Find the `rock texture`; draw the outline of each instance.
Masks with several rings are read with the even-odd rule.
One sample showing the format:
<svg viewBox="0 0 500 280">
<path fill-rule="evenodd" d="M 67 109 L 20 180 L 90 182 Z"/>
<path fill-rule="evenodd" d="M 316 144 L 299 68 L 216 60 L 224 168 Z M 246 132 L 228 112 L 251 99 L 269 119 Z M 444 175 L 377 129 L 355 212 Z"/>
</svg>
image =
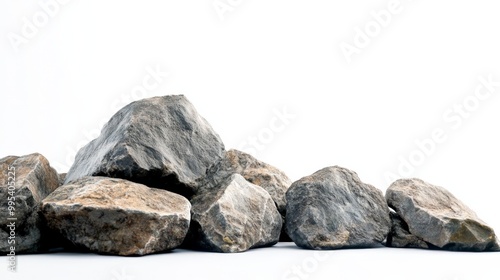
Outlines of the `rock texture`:
<svg viewBox="0 0 500 280">
<path fill-rule="evenodd" d="M 496 236 L 493 230 L 477 217 L 475 213 L 448 191 L 441 187 L 432 185 L 419 179 L 403 179 L 395 181 L 387 190 L 386 197 L 389 206 L 395 210 L 407 224 L 410 233 L 435 246 L 441 249 L 475 251 L 496 250 L 498 247 Z"/>
<path fill-rule="evenodd" d="M 336 166 L 322 169 L 293 183 L 286 194 L 287 201 L 286 228 L 290 237 L 299 247 L 311 249 L 331 249 L 357 247 L 368 247 L 379 246 L 386 238 L 391 226 L 388 207 L 381 191 L 370 185 L 361 182 L 356 173 L 344 168 Z"/>
<path fill-rule="evenodd" d="M 50 228 L 58 231 L 67 239 L 76 245 L 94 252 L 119 255 L 142 255 L 160 252 L 173 249 L 179 246 L 185 237 L 189 228 L 190 218 L 190 203 L 184 197 L 164 190 L 149 188 L 143 185 L 124 180 L 101 177 L 84 177 L 59 188 L 42 201 L 42 212 Z"/>
<path fill-rule="evenodd" d="M 64 183 L 67 173 L 62 173 L 58 174 L 59 187 L 60 185 L 61 187 Z"/>
<path fill-rule="evenodd" d="M 152 187 L 169 190 L 189 197 L 195 193 L 198 181 L 205 176 L 207 168 L 217 161 L 223 154 L 224 146 L 220 138 L 214 131 L 207 121 L 200 116 L 190 102 L 183 95 L 148 98 L 129 104 L 116 113 L 103 128 L 99 137 L 95 139 L 78 151 L 73 165 L 66 176 L 65 183 L 86 176 L 102 176 L 126 179 Z"/>
<path fill-rule="evenodd" d="M 397 213 L 391 211 L 390 215 L 392 224 L 391 230 L 387 238 L 386 245 L 390 247 L 403 248 L 422 248 L 427 249 L 432 246 L 420 238 L 410 233 L 408 226 L 401 218 Z"/>
<path fill-rule="evenodd" d="M 57 172 L 52 168 L 47 160 L 44 156 L 36 153 L 20 157 L 14 156 L 10 156 L 0 159 L 0 182 L 2 182 L 0 189 L 0 233 L 0 252 L 8 252 L 11 246 L 14 246 L 16 253 L 32 253 L 46 250 L 47 233 L 44 229 L 43 223 L 38 213 L 39 207 L 39 203 L 59 186 Z M 7 226 L 13 222 L 15 225 L 15 243 L 9 244 L 8 239 L 11 231 Z M 9 211 L 8 199 L 14 201 L 13 211 Z M 10 193 L 8 182 L 14 182 L 15 189 Z"/>
<path fill-rule="evenodd" d="M 223 157 L 207 171 L 207 178 L 210 184 L 215 185 L 219 184 L 234 174 L 239 174 L 245 178 L 249 182 L 259 186 L 266 190 L 271 196 L 276 205 L 284 221 L 286 214 L 286 192 L 292 182 L 285 173 L 275 167 L 261 161 L 246 153 L 232 149 L 224 153 Z M 280 240 L 285 241 L 289 241 L 283 229 Z"/>
<path fill-rule="evenodd" d="M 219 185 L 204 189 L 191 200 L 192 206 L 192 220 L 190 233 L 185 245 L 189 247 L 208 251 L 229 253 L 245 251 L 252 248 L 275 245 L 278 241 L 282 224 L 282 219 L 270 195 L 262 188 L 247 181 L 239 174 L 234 174 Z"/>
</svg>

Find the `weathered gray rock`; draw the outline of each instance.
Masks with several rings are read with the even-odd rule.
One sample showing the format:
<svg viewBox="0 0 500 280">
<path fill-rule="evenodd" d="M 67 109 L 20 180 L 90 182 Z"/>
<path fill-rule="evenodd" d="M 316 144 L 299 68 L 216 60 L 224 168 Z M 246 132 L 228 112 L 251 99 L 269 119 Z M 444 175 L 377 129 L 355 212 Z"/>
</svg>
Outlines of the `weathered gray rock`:
<svg viewBox="0 0 500 280">
<path fill-rule="evenodd" d="M 52 168 L 47 160 L 44 156 L 36 153 L 20 157 L 14 156 L 10 156 L 0 159 L 0 182 L 2 182 L 0 189 L 0 234 L 0 252 L 10 252 L 10 246 L 15 247 L 15 253 L 33 253 L 43 251 L 47 249 L 47 244 L 48 235 L 43 226 L 43 223 L 38 213 L 39 207 L 39 203 L 59 186 L 57 172 Z M 10 205 L 14 209 L 9 210 L 8 200 L 16 204 Z M 14 183 L 15 189 L 9 189 L 10 181 Z M 16 237 L 9 240 L 9 236 L 15 236 Z M 15 234 L 11 235 L 11 228 Z M 7 225 L 13 225 L 10 229 Z M 14 239 L 15 243 L 8 243 L 13 241 Z"/>
<path fill-rule="evenodd" d="M 184 246 L 209 251 L 230 253 L 245 251 L 252 248 L 267 246 L 271 246 L 277 243 L 282 225 L 282 219 L 270 195 L 262 188 L 246 181 L 240 174 L 234 174 L 219 185 L 203 189 L 191 200 L 192 206 L 192 220 L 190 232 Z"/>
<path fill-rule="evenodd" d="M 99 253 L 121 255 L 142 255 L 160 252 L 173 249 L 179 246 L 185 237 L 189 228 L 190 218 L 190 204 L 187 199 L 179 195 L 164 190 L 156 189 L 121 179 L 101 177 L 85 177 L 60 187 L 42 201 L 42 212 L 49 227 L 57 231 L 74 244 L 83 248 Z"/>
<path fill-rule="evenodd" d="M 62 186 L 64 183 L 67 173 L 60 173 L 59 175 L 58 173 L 58 178 L 59 186 Z"/>
<path fill-rule="evenodd" d="M 420 238 L 414 235 L 409 232 L 408 225 L 401 218 L 397 213 L 391 211 L 390 215 L 392 224 L 391 230 L 387 238 L 386 244 L 388 247 L 403 248 L 422 248 L 427 249 L 432 246 Z"/>
<path fill-rule="evenodd" d="M 286 214 L 286 192 L 292 182 L 285 173 L 275 167 L 261 161 L 246 153 L 232 149 L 224 153 L 223 157 L 207 171 L 207 178 L 210 184 L 215 185 L 219 184 L 234 174 L 239 174 L 245 178 L 249 182 L 259 186 L 266 190 L 271 196 L 277 207 L 284 221 Z M 289 241 L 284 230 L 283 225 L 280 241 Z"/>
<path fill-rule="evenodd" d="M 95 139 L 78 151 L 73 165 L 66 176 L 65 183 L 86 176 L 102 176 L 126 179 L 152 187 L 169 190 L 189 197 L 195 192 L 199 180 L 205 176 L 207 168 L 217 161 L 223 154 L 224 146 L 220 138 L 214 131 L 207 121 L 200 116 L 190 102 L 182 95 L 149 98 L 134 102 L 126 106 L 116 113 L 103 128 L 99 137 Z"/>
<path fill-rule="evenodd" d="M 355 172 L 335 166 L 322 169 L 293 183 L 286 194 L 287 201 L 286 224 L 287 231 L 292 240 L 300 247 L 311 249 L 329 249 L 379 246 L 386 238 L 391 226 L 388 207 L 380 190 L 361 181 Z"/>
<path fill-rule="evenodd" d="M 410 233 L 439 248 L 451 250 L 483 251 L 488 250 L 494 250 L 498 248 L 496 236 L 493 230 L 477 217 L 474 212 L 447 190 L 441 187 L 429 184 L 419 179 L 402 179 L 396 181 L 387 189 L 386 198 L 389 206 L 395 210 L 407 224 Z"/>
</svg>

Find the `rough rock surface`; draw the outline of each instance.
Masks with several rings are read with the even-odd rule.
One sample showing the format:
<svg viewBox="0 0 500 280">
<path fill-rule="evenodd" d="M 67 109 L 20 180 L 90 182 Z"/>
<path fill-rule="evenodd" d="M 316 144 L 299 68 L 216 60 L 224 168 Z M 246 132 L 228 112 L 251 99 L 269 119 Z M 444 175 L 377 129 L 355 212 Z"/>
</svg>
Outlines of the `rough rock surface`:
<svg viewBox="0 0 500 280">
<path fill-rule="evenodd" d="M 287 231 L 292 240 L 300 247 L 311 249 L 330 249 L 360 247 L 370 247 L 379 246 L 386 238 L 391 226 L 388 207 L 381 191 L 373 186 L 363 183 L 354 171 L 335 166 L 322 169 L 293 183 L 286 194 L 287 201 L 286 224 Z"/>
<path fill-rule="evenodd" d="M 183 95 L 148 98 L 131 103 L 117 112 L 103 128 L 99 137 L 95 139 L 78 151 L 73 165 L 66 176 L 65 183 L 86 176 L 102 176 L 125 179 L 144 184 L 148 186 L 172 191 L 190 197 L 195 192 L 199 180 L 205 176 L 207 168 L 217 161 L 223 154 L 224 146 L 220 138 L 214 131 L 207 121 L 200 116 L 190 102 Z"/>
<path fill-rule="evenodd" d="M 46 250 L 47 233 L 44 229 L 42 220 L 38 213 L 39 207 L 39 203 L 59 186 L 57 172 L 52 168 L 47 160 L 44 156 L 36 153 L 20 157 L 14 156 L 10 156 L 0 159 L 0 182 L 2 182 L 0 189 L 0 225 L 0 252 L 8 252 L 11 246 L 14 246 L 16 253 L 32 253 Z M 9 244 L 7 239 L 12 231 L 6 226 L 13 222 L 15 223 L 15 244 Z M 13 195 L 15 202 L 14 208 L 11 215 L 9 210 L 8 199 Z M 14 182 L 15 190 L 10 194 L 8 182 Z M 16 220 L 9 220 L 9 218 L 16 218 Z"/>
<path fill-rule="evenodd" d="M 284 221 L 286 214 L 286 192 L 292 182 L 285 173 L 275 167 L 261 161 L 246 153 L 232 149 L 224 153 L 223 157 L 207 171 L 207 178 L 210 182 L 210 184 L 215 185 L 219 184 L 234 174 L 239 174 L 245 178 L 249 182 L 259 186 L 266 190 L 271 196 L 275 203 Z M 291 241 L 286 235 L 283 225 L 280 241 Z"/>
<path fill-rule="evenodd" d="M 232 253 L 245 251 L 252 248 L 267 246 L 271 246 L 277 243 L 282 225 L 282 219 L 270 195 L 262 188 L 246 181 L 240 174 L 234 174 L 219 185 L 204 189 L 191 200 L 192 206 L 192 220 L 190 232 L 184 246 L 208 251 Z"/>
<path fill-rule="evenodd" d="M 50 228 L 59 232 L 67 239 L 78 246 L 99 253 L 121 255 L 142 255 L 160 252 L 173 249 L 179 246 L 185 237 L 189 228 L 190 218 L 190 204 L 187 199 L 179 195 L 163 190 L 151 188 L 143 185 L 120 179 L 100 177 L 84 177 L 59 188 L 42 201 L 42 212 Z"/>
<path fill-rule="evenodd" d="M 58 174 L 59 187 L 60 185 L 61 187 L 64 183 L 67 173 L 62 173 Z"/>
<path fill-rule="evenodd" d="M 448 191 L 441 187 L 429 184 L 419 179 L 402 179 L 396 181 L 387 189 L 386 198 L 389 206 L 395 210 L 408 226 L 410 233 L 439 248 L 451 250 L 481 251 L 498 249 L 497 239 L 493 230 L 477 217 L 475 213 Z"/>
<path fill-rule="evenodd" d="M 391 230 L 387 238 L 386 244 L 388 247 L 405 248 L 422 248 L 427 249 L 431 247 L 429 244 L 420 238 L 414 235 L 409 232 L 408 225 L 401 218 L 397 213 L 391 211 L 390 215 L 392 223 Z"/>
</svg>

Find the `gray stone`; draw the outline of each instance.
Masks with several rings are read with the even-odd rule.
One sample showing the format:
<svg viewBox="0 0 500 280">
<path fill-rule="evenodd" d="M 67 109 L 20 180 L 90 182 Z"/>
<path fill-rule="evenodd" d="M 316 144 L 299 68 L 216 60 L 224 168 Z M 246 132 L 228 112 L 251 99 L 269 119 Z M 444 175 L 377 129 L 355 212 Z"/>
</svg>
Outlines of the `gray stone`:
<svg viewBox="0 0 500 280">
<path fill-rule="evenodd" d="M 410 233 L 439 248 L 451 250 L 479 251 L 494 250 L 498 248 L 497 240 L 494 231 L 481 220 L 477 216 L 472 210 L 448 191 L 441 187 L 432 185 L 419 179 L 403 179 L 395 181 L 387 190 L 386 195 L 387 201 L 390 207 L 394 209 L 407 225 Z"/>
<path fill-rule="evenodd" d="M 59 175 L 58 173 L 58 178 L 59 186 L 62 186 L 64 183 L 67 173 L 60 173 Z"/>
<path fill-rule="evenodd" d="M 391 211 L 390 215 L 392 224 L 391 230 L 387 238 L 386 244 L 388 247 L 403 248 L 422 248 L 426 249 L 430 248 L 429 244 L 420 238 L 414 235 L 409 232 L 408 225 L 401 218 L 397 213 Z"/>
<path fill-rule="evenodd" d="M 101 177 L 84 177 L 62 186 L 43 200 L 41 210 L 50 228 L 57 231 L 74 244 L 82 248 L 98 253 L 120 255 L 142 255 L 161 252 L 173 249 L 179 246 L 185 237 L 189 228 L 190 218 L 190 204 L 187 199 L 179 195 L 164 190 L 152 188 L 143 185 L 120 179 Z"/>
<path fill-rule="evenodd" d="M 245 178 L 249 182 L 259 186 L 266 190 L 271 196 L 276 205 L 284 221 L 286 214 L 286 192 L 292 182 L 285 173 L 275 167 L 261 161 L 246 153 L 232 149 L 225 153 L 221 160 L 220 160 L 207 171 L 207 178 L 210 184 L 215 185 L 219 184 L 234 174 L 239 174 Z M 280 241 L 289 241 L 284 230 L 283 226 Z"/>
<path fill-rule="evenodd" d="M 169 190 L 190 197 L 195 193 L 199 181 L 205 176 L 207 168 L 221 158 L 224 150 L 224 146 L 220 138 L 214 131 L 207 121 L 200 116 L 190 102 L 183 95 L 148 98 L 131 103 L 117 112 L 103 128 L 99 137 L 95 139 L 78 151 L 73 165 L 66 176 L 65 183 L 72 181 L 85 176 L 102 176 L 125 179 L 157 188 Z"/>
<path fill-rule="evenodd" d="M 59 186 L 57 173 L 50 165 L 46 158 L 36 153 L 20 157 L 14 156 L 10 156 L 0 159 L 0 182 L 2 182 L 0 189 L 0 226 L 0 252 L 4 253 L 10 251 L 10 247 L 14 245 L 16 253 L 32 253 L 44 251 L 48 248 L 48 234 L 44 227 L 43 222 L 38 212 L 39 208 L 39 203 Z M 15 237 L 15 244 L 9 244 L 8 238 L 11 234 L 11 230 L 6 226 L 14 222 L 15 229 L 13 226 Z M 9 211 L 8 199 L 14 203 L 12 211 Z M 15 187 L 13 190 L 9 190 L 9 182 L 13 182 Z M 13 218 L 17 220 L 9 220 Z"/>
<path fill-rule="evenodd" d="M 386 238 L 391 226 L 388 207 L 381 191 L 373 186 L 363 183 L 354 171 L 335 166 L 322 169 L 293 183 L 286 194 L 287 201 L 286 224 L 287 231 L 292 240 L 300 247 L 311 249 L 327 249 L 370 247 L 380 246 Z"/>
<path fill-rule="evenodd" d="M 192 206 L 192 220 L 190 232 L 184 246 L 207 251 L 231 253 L 245 251 L 249 249 L 258 247 L 271 246 L 277 243 L 282 225 L 282 219 L 270 195 L 262 188 L 247 181 L 240 174 L 234 174 L 219 185 L 203 189 L 191 200 Z"/>
</svg>

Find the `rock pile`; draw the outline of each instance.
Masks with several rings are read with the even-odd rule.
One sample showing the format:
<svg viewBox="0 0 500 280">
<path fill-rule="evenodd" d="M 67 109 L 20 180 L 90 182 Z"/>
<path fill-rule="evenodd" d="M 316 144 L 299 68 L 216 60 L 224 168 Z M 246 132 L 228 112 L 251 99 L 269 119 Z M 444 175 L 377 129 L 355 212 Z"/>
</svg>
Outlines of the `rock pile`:
<svg viewBox="0 0 500 280">
<path fill-rule="evenodd" d="M 500 251 L 495 231 L 478 218 L 476 214 L 444 188 L 435 186 L 417 179 L 396 180 L 388 189 L 385 196 L 378 188 L 362 182 L 355 172 L 338 166 L 324 168 L 293 183 L 282 171 L 238 150 L 226 150 L 219 136 L 184 96 L 165 96 L 140 100 L 127 105 L 115 114 L 103 128 L 100 136 L 79 150 L 73 165 L 67 174 L 57 174 L 41 154 L 33 154 L 21 157 L 11 156 L 0 159 L 0 179 L 3 183 L 0 188 L 0 251 L 22 253 L 45 252 L 54 248 L 69 245 L 79 250 L 116 255 L 141 255 L 159 253 L 181 247 L 198 250 L 229 253 L 246 251 L 253 248 L 275 245 L 278 241 L 293 240 L 299 247 L 318 250 L 383 246 L 425 248 L 465 251 Z M 10 242 L 13 232 L 16 236 L 15 243 Z"/>
</svg>

